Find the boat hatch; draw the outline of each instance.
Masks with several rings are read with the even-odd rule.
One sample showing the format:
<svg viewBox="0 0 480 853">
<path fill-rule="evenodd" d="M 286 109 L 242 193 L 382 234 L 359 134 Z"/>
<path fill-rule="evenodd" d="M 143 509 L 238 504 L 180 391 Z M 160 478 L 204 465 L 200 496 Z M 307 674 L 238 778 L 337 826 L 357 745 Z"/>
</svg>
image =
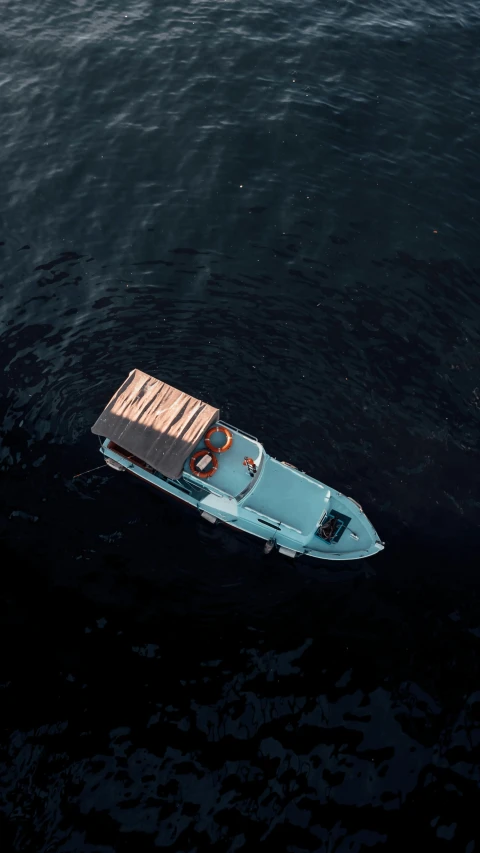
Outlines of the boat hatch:
<svg viewBox="0 0 480 853">
<path fill-rule="evenodd" d="M 352 518 L 332 509 L 328 513 L 321 521 L 315 532 L 316 536 L 329 543 L 338 543 Z"/>
</svg>

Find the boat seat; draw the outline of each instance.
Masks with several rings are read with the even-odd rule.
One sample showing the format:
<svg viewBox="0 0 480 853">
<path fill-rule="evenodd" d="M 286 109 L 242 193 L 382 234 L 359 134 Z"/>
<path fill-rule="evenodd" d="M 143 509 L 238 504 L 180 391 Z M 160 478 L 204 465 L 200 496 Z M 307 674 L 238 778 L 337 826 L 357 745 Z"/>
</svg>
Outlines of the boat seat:
<svg viewBox="0 0 480 853">
<path fill-rule="evenodd" d="M 338 543 L 343 534 L 347 528 L 351 518 L 333 509 L 331 509 L 325 518 L 315 531 L 315 535 L 324 541 L 330 544 L 334 543 L 334 544 Z M 332 522 L 336 523 L 333 534 L 333 535 L 327 537 L 322 535 L 322 528 L 331 523 Z"/>
</svg>

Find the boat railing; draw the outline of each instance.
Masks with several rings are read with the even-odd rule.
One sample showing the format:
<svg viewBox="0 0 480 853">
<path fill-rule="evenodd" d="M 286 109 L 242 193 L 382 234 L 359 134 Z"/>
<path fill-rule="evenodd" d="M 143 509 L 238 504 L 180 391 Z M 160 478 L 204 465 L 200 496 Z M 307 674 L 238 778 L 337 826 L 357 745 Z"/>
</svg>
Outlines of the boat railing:
<svg viewBox="0 0 480 853">
<path fill-rule="evenodd" d="M 189 486 L 189 484 L 183 483 L 180 482 L 180 478 L 176 479 L 170 478 L 165 478 L 166 482 L 173 487 L 176 488 L 186 494 L 192 495 L 192 490 Z"/>
<path fill-rule="evenodd" d="M 302 535 L 302 531 L 301 530 L 290 525 L 285 522 L 281 522 L 282 527 L 286 528 L 295 532 L 301 535 Z"/>
<path fill-rule="evenodd" d="M 208 491 L 213 494 L 219 497 L 233 497 L 225 491 L 217 488 L 212 485 L 208 484 Z"/>
<path fill-rule="evenodd" d="M 226 422 L 221 419 L 218 424 L 229 428 L 242 435 L 254 441 L 258 442 L 258 438 L 246 432 L 241 429 Z"/>
<path fill-rule="evenodd" d="M 202 485 L 200 488 L 205 491 L 205 494 L 211 493 L 219 497 L 233 497 L 229 493 L 214 486 L 207 481 L 201 481 Z M 191 483 L 194 488 L 197 484 L 197 479 L 193 480 L 193 476 L 188 473 L 189 472 L 184 471 L 182 477 L 187 486 Z"/>
<path fill-rule="evenodd" d="M 275 457 L 271 457 L 274 461 L 285 466 L 289 467 L 293 473 L 299 476 L 303 479 L 305 479 L 322 489 L 325 488 L 324 484 L 307 474 L 306 472 L 299 469 L 295 466 L 290 463 L 276 459 Z"/>
<path fill-rule="evenodd" d="M 269 522 L 271 522 L 277 525 L 281 525 L 281 520 L 277 519 L 271 517 L 262 512 L 260 512 L 254 508 L 244 504 L 244 509 L 250 512 L 256 514 L 260 521 L 263 519 Z"/>
</svg>

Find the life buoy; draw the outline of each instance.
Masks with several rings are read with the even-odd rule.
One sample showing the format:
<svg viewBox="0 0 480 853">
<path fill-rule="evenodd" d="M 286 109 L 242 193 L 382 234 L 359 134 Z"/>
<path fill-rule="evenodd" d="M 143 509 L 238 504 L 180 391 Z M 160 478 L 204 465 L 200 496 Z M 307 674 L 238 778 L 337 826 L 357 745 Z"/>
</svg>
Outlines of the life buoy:
<svg viewBox="0 0 480 853">
<path fill-rule="evenodd" d="M 233 441 L 233 437 L 231 431 L 225 427 L 217 425 L 210 428 L 207 432 L 204 439 L 205 444 L 210 451 L 221 453 L 227 451 L 231 446 Z M 222 432 L 226 437 L 226 443 L 220 447 L 215 446 L 211 443 L 210 438 L 215 432 Z"/>
<path fill-rule="evenodd" d="M 198 477 L 204 479 L 211 477 L 216 471 L 218 467 L 218 461 L 215 455 L 207 450 L 201 449 L 193 454 L 190 459 L 190 469 L 193 474 Z M 212 466 L 209 470 L 199 471 L 196 468 L 196 464 L 199 459 L 206 456 L 206 455 L 211 456 L 212 462 Z"/>
</svg>

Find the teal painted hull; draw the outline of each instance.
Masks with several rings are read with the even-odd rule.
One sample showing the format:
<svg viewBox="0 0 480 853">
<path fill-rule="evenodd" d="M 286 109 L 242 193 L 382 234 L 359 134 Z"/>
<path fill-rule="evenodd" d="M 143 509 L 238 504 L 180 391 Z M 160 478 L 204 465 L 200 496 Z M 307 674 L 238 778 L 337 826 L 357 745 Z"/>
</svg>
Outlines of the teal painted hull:
<svg viewBox="0 0 480 853">
<path fill-rule="evenodd" d="M 281 462 L 268 455 L 257 439 L 219 420 L 218 424 L 228 427 L 234 439 L 229 450 L 217 453 L 218 468 L 209 479 L 201 479 L 190 470 L 190 458 L 185 463 L 181 476 L 175 480 L 167 478 L 140 460 L 130 455 L 106 438 L 100 448 L 106 462 L 117 471 L 127 471 L 172 498 L 176 498 L 196 511 L 208 522 L 224 524 L 262 540 L 269 551 L 274 548 L 292 558 L 301 555 L 324 560 L 350 560 L 366 558 L 383 550 L 384 544 L 358 503 L 285 462 Z M 245 457 L 250 457 L 255 463 L 256 471 L 252 477 L 244 463 Z M 217 447 L 223 443 L 224 437 L 219 433 Z M 195 450 L 206 448 L 202 439 Z"/>
</svg>

